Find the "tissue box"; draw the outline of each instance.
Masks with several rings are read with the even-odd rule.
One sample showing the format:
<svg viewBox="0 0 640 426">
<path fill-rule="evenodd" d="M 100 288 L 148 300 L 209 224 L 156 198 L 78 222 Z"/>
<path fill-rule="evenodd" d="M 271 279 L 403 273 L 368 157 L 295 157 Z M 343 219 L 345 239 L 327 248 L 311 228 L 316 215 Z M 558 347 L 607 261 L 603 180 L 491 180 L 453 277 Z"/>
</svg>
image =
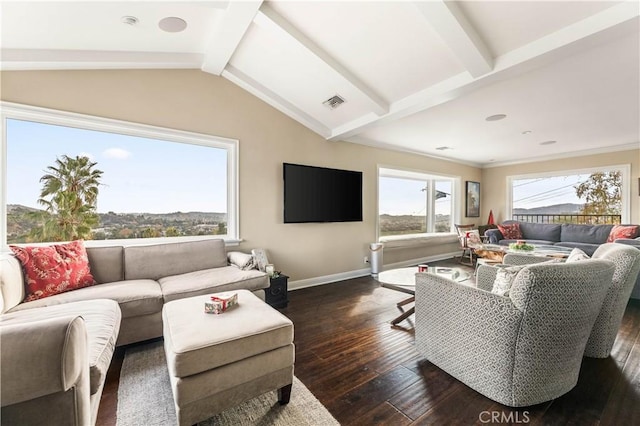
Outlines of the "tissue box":
<svg viewBox="0 0 640 426">
<path fill-rule="evenodd" d="M 219 314 L 224 312 L 230 308 L 238 304 L 238 300 L 237 293 L 220 293 L 209 296 L 211 300 L 205 302 L 205 313 Z"/>
</svg>

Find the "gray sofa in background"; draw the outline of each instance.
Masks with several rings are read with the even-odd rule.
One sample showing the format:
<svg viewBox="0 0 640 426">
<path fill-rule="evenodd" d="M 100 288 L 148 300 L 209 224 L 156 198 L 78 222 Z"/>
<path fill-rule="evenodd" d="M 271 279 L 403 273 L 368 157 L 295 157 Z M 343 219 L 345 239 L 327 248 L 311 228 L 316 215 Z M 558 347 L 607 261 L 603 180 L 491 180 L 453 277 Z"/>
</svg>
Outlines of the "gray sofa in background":
<svg viewBox="0 0 640 426">
<path fill-rule="evenodd" d="M 249 290 L 264 300 L 264 289 L 270 285 L 267 275 L 255 269 L 243 270 L 228 263 L 224 240 L 205 240 L 192 242 L 160 244 L 143 246 L 123 246 L 87 248 L 91 272 L 97 282 L 95 285 L 24 303 L 25 291 L 21 264 L 11 253 L 0 256 L 0 356 L 1 363 L 0 388 L 1 417 L 3 424 L 62 424 L 83 426 L 95 423 L 105 378 L 115 347 L 163 336 L 162 311 L 164 303 L 172 300 L 211 293 L 244 289 Z"/>
<path fill-rule="evenodd" d="M 604 224 L 600 225 L 566 224 L 546 224 L 523 222 L 509 220 L 502 223 L 507 224 L 519 223 L 523 239 L 530 244 L 553 245 L 570 248 L 579 248 L 591 256 L 600 245 L 606 243 L 613 225 Z M 489 229 L 485 234 L 488 238 L 489 244 L 497 244 L 507 246 L 517 240 L 505 239 L 499 229 Z"/>
<path fill-rule="evenodd" d="M 569 248 L 579 248 L 591 257 L 598 248 L 607 241 L 610 232 L 614 225 L 548 224 L 531 223 L 508 220 L 503 222 L 503 224 L 519 223 L 523 238 L 527 243 L 534 244 L 556 245 Z M 507 246 L 517 240 L 505 240 L 499 229 L 489 229 L 485 234 L 488 238 L 488 243 Z M 640 234 L 632 239 L 616 239 L 615 243 L 625 244 L 634 246 L 640 250 Z M 640 300 L 640 276 L 639 276 L 631 294 L 631 298 Z"/>
</svg>

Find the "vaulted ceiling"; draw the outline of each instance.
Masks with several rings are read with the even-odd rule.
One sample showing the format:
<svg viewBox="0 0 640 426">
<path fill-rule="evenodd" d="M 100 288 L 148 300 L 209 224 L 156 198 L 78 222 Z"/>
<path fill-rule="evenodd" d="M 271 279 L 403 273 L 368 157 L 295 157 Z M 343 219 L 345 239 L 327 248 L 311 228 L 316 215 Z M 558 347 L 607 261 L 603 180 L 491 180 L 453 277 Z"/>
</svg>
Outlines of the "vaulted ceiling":
<svg viewBox="0 0 640 426">
<path fill-rule="evenodd" d="M 1 66 L 3 70 L 64 69 L 191 68 L 225 77 L 325 138 L 419 153 L 484 166 L 640 147 L 640 3 L 636 1 L 398 1 L 163 1 L 73 1 L 61 2 L 1 1 Z M 187 23 L 183 32 L 165 32 L 158 25 L 166 17 L 179 17 Z M 333 110 L 322 103 L 337 94 L 346 101 Z M 506 114 L 503 120 L 487 121 L 487 116 Z"/>
</svg>

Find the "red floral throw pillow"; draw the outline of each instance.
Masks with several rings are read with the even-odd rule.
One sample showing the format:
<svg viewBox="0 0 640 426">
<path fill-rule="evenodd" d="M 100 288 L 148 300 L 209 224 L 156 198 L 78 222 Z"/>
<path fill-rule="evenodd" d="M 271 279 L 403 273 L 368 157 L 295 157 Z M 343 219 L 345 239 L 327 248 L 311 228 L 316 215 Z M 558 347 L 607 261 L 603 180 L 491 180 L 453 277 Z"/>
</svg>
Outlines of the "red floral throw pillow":
<svg viewBox="0 0 640 426">
<path fill-rule="evenodd" d="M 614 225 L 610 232 L 607 242 L 613 242 L 617 239 L 628 238 L 628 239 L 635 238 L 638 234 L 638 225 Z"/>
<path fill-rule="evenodd" d="M 509 224 L 497 225 L 499 230 L 503 234 L 504 239 L 513 240 L 523 239 L 520 228 L 519 223 L 512 223 L 514 224 Z"/>
<path fill-rule="evenodd" d="M 90 270 L 87 254 L 82 239 L 70 243 L 39 247 L 35 246 L 20 247 L 16 246 L 9 246 L 22 264 L 25 277 L 26 291 L 25 302 L 40 299 L 64 292 L 96 284 Z"/>
</svg>

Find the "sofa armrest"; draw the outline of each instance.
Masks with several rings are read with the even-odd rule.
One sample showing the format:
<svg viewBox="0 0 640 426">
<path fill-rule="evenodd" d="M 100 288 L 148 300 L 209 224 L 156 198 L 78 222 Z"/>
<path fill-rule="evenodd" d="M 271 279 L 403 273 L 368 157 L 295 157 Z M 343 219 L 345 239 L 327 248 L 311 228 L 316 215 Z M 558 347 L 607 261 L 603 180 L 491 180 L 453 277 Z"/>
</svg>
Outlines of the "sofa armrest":
<svg viewBox="0 0 640 426">
<path fill-rule="evenodd" d="M 89 370 L 87 348 L 87 336 L 84 320 L 79 316 L 69 316 L 14 324 L 0 325 L 0 372 L 1 390 L 0 399 L 2 407 L 38 398 L 42 396 L 66 391 L 75 386 L 82 380 L 86 380 L 88 389 Z M 89 396 L 87 391 L 86 399 L 88 404 Z"/>
<path fill-rule="evenodd" d="M 488 237 L 488 243 L 491 244 L 498 244 L 500 240 L 504 239 L 504 237 L 500 231 L 499 229 L 490 229 L 486 231 L 485 232 L 485 236 Z"/>
</svg>

